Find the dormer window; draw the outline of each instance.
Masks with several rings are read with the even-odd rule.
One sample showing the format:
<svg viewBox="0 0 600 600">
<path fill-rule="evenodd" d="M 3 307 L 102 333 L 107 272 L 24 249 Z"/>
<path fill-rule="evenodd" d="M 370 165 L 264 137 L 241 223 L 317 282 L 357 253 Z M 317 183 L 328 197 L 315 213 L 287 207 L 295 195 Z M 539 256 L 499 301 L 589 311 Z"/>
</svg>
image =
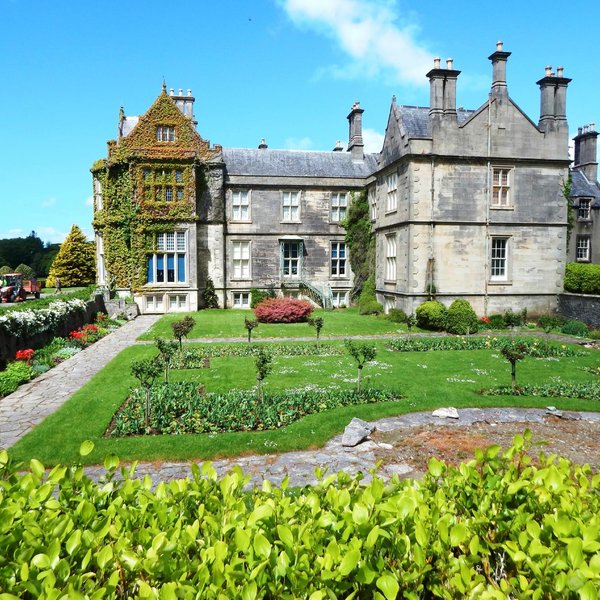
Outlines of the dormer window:
<svg viewBox="0 0 600 600">
<path fill-rule="evenodd" d="M 174 126 L 158 126 L 156 135 L 157 141 L 166 142 L 175 142 L 175 130 Z"/>
<path fill-rule="evenodd" d="M 577 216 L 578 220 L 591 220 L 591 206 L 592 202 L 591 199 L 580 199 L 579 204 L 577 208 Z"/>
</svg>

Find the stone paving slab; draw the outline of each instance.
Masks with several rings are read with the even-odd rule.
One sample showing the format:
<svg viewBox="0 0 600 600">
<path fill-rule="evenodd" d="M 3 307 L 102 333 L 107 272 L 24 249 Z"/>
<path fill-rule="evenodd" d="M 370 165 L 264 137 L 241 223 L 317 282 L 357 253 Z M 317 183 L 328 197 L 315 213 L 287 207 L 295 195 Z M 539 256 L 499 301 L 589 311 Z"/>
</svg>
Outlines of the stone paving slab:
<svg viewBox="0 0 600 600">
<path fill-rule="evenodd" d="M 49 415 L 56 411 L 69 398 L 121 351 L 136 342 L 136 338 L 144 332 L 163 315 L 144 315 L 126 323 L 117 330 L 30 382 L 23 385 L 12 394 L 0 400 L 0 448 L 7 449 L 18 441 Z"/>
</svg>

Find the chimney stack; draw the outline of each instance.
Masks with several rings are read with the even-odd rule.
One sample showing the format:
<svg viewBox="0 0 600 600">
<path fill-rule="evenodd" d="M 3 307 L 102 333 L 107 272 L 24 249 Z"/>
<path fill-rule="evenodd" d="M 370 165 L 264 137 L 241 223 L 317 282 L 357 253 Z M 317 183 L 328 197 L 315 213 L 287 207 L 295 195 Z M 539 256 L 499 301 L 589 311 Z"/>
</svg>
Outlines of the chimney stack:
<svg viewBox="0 0 600 600">
<path fill-rule="evenodd" d="M 593 123 L 578 128 L 578 134 L 574 139 L 574 161 L 573 168 L 582 171 L 588 179 L 593 182 L 597 181 L 597 169 L 598 165 L 597 160 L 597 141 L 598 133 L 595 129 L 595 124 Z"/>
<path fill-rule="evenodd" d="M 543 131 L 547 133 L 566 126 L 566 93 L 567 87 L 571 80 L 563 76 L 564 67 L 557 67 L 558 76 L 552 71 L 552 67 L 548 65 L 545 70 L 545 77 L 536 82 L 540 87 L 540 113 L 539 128 Z"/>
<path fill-rule="evenodd" d="M 343 151 L 343 146 L 341 142 L 341 140 L 337 140 L 336 145 L 333 149 L 332 151 L 335 152 L 339 152 Z"/>
<path fill-rule="evenodd" d="M 498 41 L 496 45 L 496 51 L 487 58 L 492 61 L 493 71 L 493 77 L 491 91 L 492 96 L 497 98 L 502 97 L 507 97 L 506 68 L 507 59 L 512 54 L 503 50 L 503 41 Z"/>
<path fill-rule="evenodd" d="M 268 148 L 268 146 L 266 143 L 265 138 L 261 138 L 258 148 L 259 149 L 263 150 Z"/>
<path fill-rule="evenodd" d="M 194 105 L 195 99 L 192 95 L 192 89 L 187 89 L 187 95 L 185 95 L 183 89 L 179 88 L 176 96 L 172 87 L 169 92 L 169 95 L 175 103 L 184 116 L 191 120 L 194 126 L 196 126 L 197 122 L 194 118 Z"/>
<path fill-rule="evenodd" d="M 429 113 L 430 117 L 435 119 L 442 118 L 447 119 L 451 122 L 456 123 L 456 82 L 460 71 L 453 69 L 453 60 L 449 57 L 446 62 L 446 69 L 440 68 L 441 59 L 437 56 L 434 60 L 434 68 L 427 73 L 430 83 L 430 106 Z"/>
<path fill-rule="evenodd" d="M 353 105 L 347 118 L 349 122 L 349 136 L 348 151 L 351 152 L 353 160 L 364 160 L 364 145 L 362 135 L 362 115 L 365 111 L 360 108 L 360 104 L 357 100 Z"/>
</svg>

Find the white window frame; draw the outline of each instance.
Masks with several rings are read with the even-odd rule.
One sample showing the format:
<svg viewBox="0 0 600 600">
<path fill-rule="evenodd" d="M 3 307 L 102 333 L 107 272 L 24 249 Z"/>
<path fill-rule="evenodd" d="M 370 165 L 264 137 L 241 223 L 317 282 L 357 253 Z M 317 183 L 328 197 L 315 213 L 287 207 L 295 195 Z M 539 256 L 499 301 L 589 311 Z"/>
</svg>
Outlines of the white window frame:
<svg viewBox="0 0 600 600">
<path fill-rule="evenodd" d="M 168 312 L 186 312 L 188 309 L 188 294 L 167 294 Z"/>
<path fill-rule="evenodd" d="M 251 279 L 251 242 L 247 240 L 235 240 L 231 242 L 232 254 L 232 280 L 247 280 Z"/>
<path fill-rule="evenodd" d="M 591 210 L 592 200 L 587 198 L 580 198 L 577 208 L 577 220 L 582 221 L 587 221 L 591 220 Z"/>
<path fill-rule="evenodd" d="M 332 278 L 348 278 L 348 267 L 347 244 L 342 241 L 332 241 L 330 244 L 330 274 Z"/>
<path fill-rule="evenodd" d="M 144 300 L 145 304 L 146 312 L 164 312 L 164 294 L 150 294 L 144 296 Z"/>
<path fill-rule="evenodd" d="M 167 125 L 158 125 L 156 132 L 156 137 L 157 141 L 162 142 L 175 142 L 175 127 Z"/>
<path fill-rule="evenodd" d="M 151 277 L 148 277 L 147 284 L 163 286 L 183 285 L 188 284 L 189 280 L 188 270 L 189 266 L 188 247 L 187 231 L 181 230 L 175 230 L 167 232 L 156 234 L 156 251 L 148 256 L 148 271 L 152 270 Z M 169 281 L 169 257 L 173 256 L 173 281 Z M 160 259 L 162 259 L 163 269 L 158 269 Z M 162 271 L 162 281 L 159 281 L 159 271 Z M 184 258 L 182 266 L 180 257 Z"/>
<path fill-rule="evenodd" d="M 492 236 L 490 239 L 490 281 L 495 282 L 505 282 L 509 281 L 509 265 L 510 253 L 509 242 L 510 238 L 506 236 Z"/>
<path fill-rule="evenodd" d="M 344 307 L 348 306 L 348 290 L 332 290 L 331 295 L 332 293 L 332 306 L 337 308 Z"/>
<path fill-rule="evenodd" d="M 231 211 L 232 221 L 243 222 L 251 222 L 251 190 L 232 190 L 232 213 Z"/>
<path fill-rule="evenodd" d="M 397 209 L 397 185 L 398 177 L 396 172 L 392 172 L 386 176 L 386 187 L 387 191 L 386 200 L 386 213 L 395 212 Z"/>
<path fill-rule="evenodd" d="M 397 281 L 397 264 L 396 260 L 397 256 L 397 238 L 396 234 L 390 234 L 385 236 L 386 250 L 386 268 L 385 281 Z"/>
<path fill-rule="evenodd" d="M 242 309 L 249 309 L 251 304 L 251 292 L 233 292 L 233 308 Z"/>
<path fill-rule="evenodd" d="M 375 187 L 371 187 L 368 192 L 368 197 L 370 209 L 370 217 L 372 221 L 375 221 L 377 217 L 377 200 L 376 189 Z"/>
<path fill-rule="evenodd" d="M 301 214 L 301 192 L 297 190 L 286 190 L 281 192 L 282 222 L 300 222 Z"/>
<path fill-rule="evenodd" d="M 348 194 L 345 192 L 332 192 L 330 199 L 330 221 L 336 223 L 342 222 L 346 217 L 348 202 Z"/>
<path fill-rule="evenodd" d="M 587 235 L 577 235 L 576 241 L 575 258 L 577 262 L 590 262 L 591 258 L 591 236 Z"/>
<path fill-rule="evenodd" d="M 513 168 L 505 166 L 494 166 L 492 169 L 492 185 L 491 208 L 510 208 L 512 205 L 511 186 L 513 175 Z"/>
<path fill-rule="evenodd" d="M 303 242 L 299 240 L 281 240 L 280 245 L 281 267 L 281 277 L 285 279 L 300 279 L 302 274 L 304 246 Z M 291 251 L 292 246 L 296 246 L 298 256 L 294 257 L 290 254 L 286 259 L 285 254 L 285 248 L 288 244 Z M 286 274 L 286 264 L 288 272 Z M 295 266 L 296 272 L 294 273 L 294 268 Z"/>
</svg>

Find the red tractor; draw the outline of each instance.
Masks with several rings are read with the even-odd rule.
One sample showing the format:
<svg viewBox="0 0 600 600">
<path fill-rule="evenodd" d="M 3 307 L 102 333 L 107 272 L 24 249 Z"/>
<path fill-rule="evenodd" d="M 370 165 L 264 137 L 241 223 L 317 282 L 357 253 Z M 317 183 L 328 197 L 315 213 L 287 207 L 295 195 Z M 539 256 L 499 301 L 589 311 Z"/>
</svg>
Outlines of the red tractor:
<svg viewBox="0 0 600 600">
<path fill-rule="evenodd" d="M 36 299 L 40 297 L 41 284 L 36 279 L 28 280 L 24 280 L 21 273 L 12 273 L 0 276 L 0 298 L 2 302 L 19 302 L 27 299 L 28 294 L 32 294 Z"/>
</svg>

